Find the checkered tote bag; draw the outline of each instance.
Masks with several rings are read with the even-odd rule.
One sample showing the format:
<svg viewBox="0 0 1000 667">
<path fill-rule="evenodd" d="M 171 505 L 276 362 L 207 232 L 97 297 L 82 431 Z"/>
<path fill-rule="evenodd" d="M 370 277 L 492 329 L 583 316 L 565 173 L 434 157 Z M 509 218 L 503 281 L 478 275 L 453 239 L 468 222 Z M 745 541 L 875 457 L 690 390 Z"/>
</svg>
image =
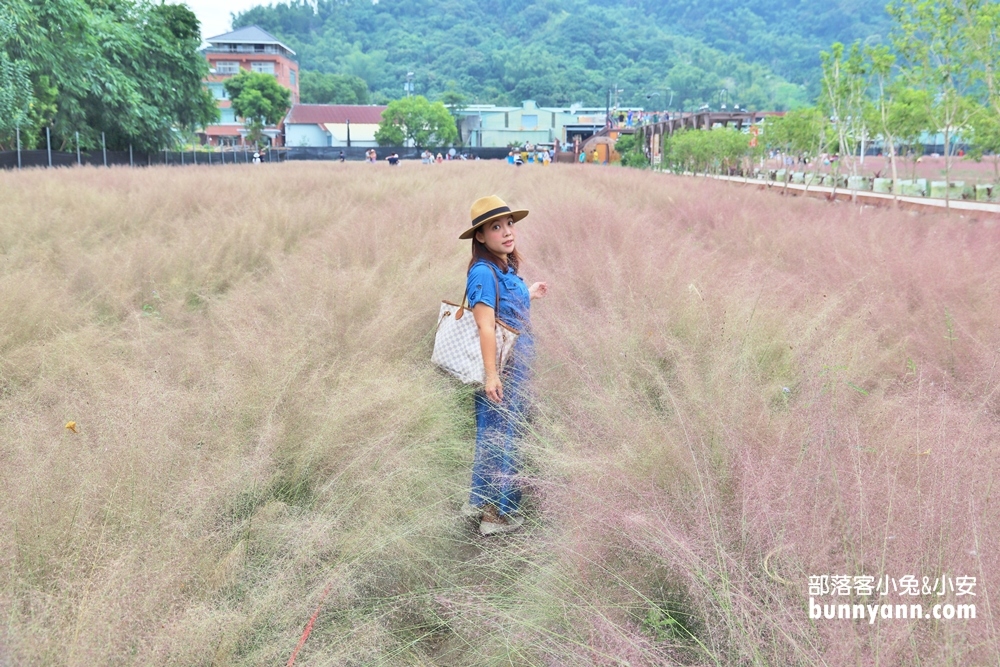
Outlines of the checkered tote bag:
<svg viewBox="0 0 1000 667">
<path fill-rule="evenodd" d="M 485 371 L 479 336 L 479 330 L 470 309 L 465 307 L 466 301 L 463 297 L 462 306 L 443 300 L 440 309 L 434 347 L 431 359 L 434 364 L 466 384 L 473 383 L 483 384 L 485 380 Z M 495 306 L 495 322 L 497 361 L 497 372 L 502 371 L 510 357 L 518 332 L 500 321 Z M 497 281 L 497 307 L 499 304 L 499 281 Z"/>
</svg>

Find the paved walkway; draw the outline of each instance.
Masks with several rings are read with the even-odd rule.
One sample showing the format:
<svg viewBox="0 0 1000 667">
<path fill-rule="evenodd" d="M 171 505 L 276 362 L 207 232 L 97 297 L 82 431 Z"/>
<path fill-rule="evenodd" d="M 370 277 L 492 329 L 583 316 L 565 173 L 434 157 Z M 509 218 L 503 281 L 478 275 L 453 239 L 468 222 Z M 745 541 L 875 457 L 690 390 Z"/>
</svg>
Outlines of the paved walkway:
<svg viewBox="0 0 1000 667">
<path fill-rule="evenodd" d="M 827 186 L 784 183 L 732 176 L 714 176 L 710 175 L 706 177 L 782 192 L 794 195 L 810 196 L 830 200 L 835 196 L 839 200 L 853 201 L 870 205 L 892 207 L 897 200 L 899 208 L 940 211 L 947 209 L 956 212 L 970 212 L 1000 215 L 1000 203 L 984 202 L 965 200 L 947 200 L 938 198 L 903 196 L 838 188 L 834 196 L 834 189 Z"/>
</svg>

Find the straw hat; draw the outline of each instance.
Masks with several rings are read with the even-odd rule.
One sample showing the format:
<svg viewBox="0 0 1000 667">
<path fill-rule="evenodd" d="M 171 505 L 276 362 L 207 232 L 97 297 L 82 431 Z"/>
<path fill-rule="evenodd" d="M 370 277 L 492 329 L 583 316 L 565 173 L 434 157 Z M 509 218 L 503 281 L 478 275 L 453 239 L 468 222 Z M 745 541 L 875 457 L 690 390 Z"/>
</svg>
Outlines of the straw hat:
<svg viewBox="0 0 1000 667">
<path fill-rule="evenodd" d="M 495 195 L 491 195 L 476 200 L 471 207 L 471 227 L 460 235 L 459 239 L 468 239 L 473 237 L 479 227 L 497 218 L 511 216 L 517 221 L 522 219 L 528 215 L 528 210 L 511 210 L 504 201 Z"/>
</svg>

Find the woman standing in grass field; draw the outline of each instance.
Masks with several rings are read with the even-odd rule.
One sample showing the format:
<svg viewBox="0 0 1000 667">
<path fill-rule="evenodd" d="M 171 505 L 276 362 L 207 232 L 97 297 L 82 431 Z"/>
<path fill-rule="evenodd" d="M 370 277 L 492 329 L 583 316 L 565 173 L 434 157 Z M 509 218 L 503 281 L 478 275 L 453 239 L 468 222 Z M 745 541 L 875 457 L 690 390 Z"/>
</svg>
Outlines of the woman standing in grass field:
<svg viewBox="0 0 1000 667">
<path fill-rule="evenodd" d="M 516 247 L 516 223 L 528 215 L 528 210 L 511 210 L 498 196 L 477 199 L 471 210 L 472 225 L 459 238 L 472 240 L 472 255 L 467 278 L 467 298 L 478 328 L 485 370 L 485 386 L 474 394 L 477 431 L 470 499 L 466 512 L 481 516 L 480 533 L 487 535 L 515 530 L 524 522 L 519 509 L 521 493 L 518 484 L 518 443 L 522 436 L 527 409 L 529 372 L 534 353 L 530 317 L 530 300 L 547 294 L 547 283 L 537 282 L 529 287 L 518 274 L 521 259 Z M 520 331 L 510 359 L 500 374 L 497 365 L 495 320 L 497 316 L 504 323 Z"/>
</svg>

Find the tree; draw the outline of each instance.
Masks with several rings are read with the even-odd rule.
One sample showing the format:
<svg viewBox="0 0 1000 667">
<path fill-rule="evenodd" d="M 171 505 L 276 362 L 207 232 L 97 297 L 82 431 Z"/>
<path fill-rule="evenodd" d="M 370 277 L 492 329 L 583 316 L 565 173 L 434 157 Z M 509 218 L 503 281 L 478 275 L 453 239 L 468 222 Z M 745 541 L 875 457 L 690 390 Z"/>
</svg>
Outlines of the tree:
<svg viewBox="0 0 1000 667">
<path fill-rule="evenodd" d="M 996 2 L 985 2 L 981 0 L 968 0 L 962 4 L 962 11 L 967 31 L 967 42 L 976 65 L 971 70 L 972 78 L 984 88 L 982 104 L 971 120 L 972 146 L 970 154 L 980 161 L 985 153 L 992 153 L 996 180 L 1000 185 L 1000 78 L 1000 5 Z"/>
<path fill-rule="evenodd" d="M 733 128 L 723 127 L 709 130 L 702 129 L 688 130 L 670 135 L 665 143 L 664 154 L 667 163 L 671 169 L 678 171 L 729 173 L 735 169 L 744 158 L 750 156 L 752 150 L 749 145 L 749 136 Z"/>
<path fill-rule="evenodd" d="M 994 167 L 994 183 L 1000 188 L 1000 124 L 994 111 L 991 107 L 983 107 L 980 112 L 974 115 L 969 125 L 971 147 L 968 155 L 978 162 L 982 160 L 989 153 Z"/>
<path fill-rule="evenodd" d="M 13 36 L 15 29 L 13 21 L 8 16 L 0 15 L 0 147 L 2 147 L 5 137 L 14 136 L 21 125 L 27 126 L 28 115 L 34 101 L 29 73 L 29 67 L 27 62 L 12 59 L 3 47 Z"/>
<path fill-rule="evenodd" d="M 198 51 L 201 43 L 200 24 L 196 16 L 185 4 L 150 4 L 144 43 L 138 50 L 139 55 L 133 70 L 145 97 L 172 119 L 173 126 L 183 131 L 190 132 L 217 121 L 220 116 L 215 101 L 202 82 L 208 71 L 207 61 Z"/>
<path fill-rule="evenodd" d="M 929 113 L 933 102 L 927 90 L 906 86 L 904 80 L 896 80 L 893 85 L 895 90 L 892 104 L 889 108 L 889 121 L 899 140 L 901 150 L 905 149 L 911 159 L 911 178 L 916 178 L 916 163 L 923 151 L 922 137 L 935 125 Z"/>
<path fill-rule="evenodd" d="M 623 166 L 644 168 L 649 166 L 649 161 L 643 151 L 643 143 L 640 139 L 640 135 L 636 134 L 622 134 L 617 140 L 614 147 L 621 157 L 621 165 Z"/>
<path fill-rule="evenodd" d="M 897 0 L 886 8 L 895 21 L 893 43 L 905 64 L 902 75 L 909 85 L 927 91 L 928 114 L 933 122 L 933 129 L 944 133 L 945 172 L 946 180 L 950 182 L 952 160 L 951 142 L 954 132 L 967 124 L 973 115 L 975 107 L 967 95 L 970 85 L 975 77 L 973 52 L 969 44 L 970 30 L 969 15 L 964 12 L 962 5 L 977 0 Z M 950 186 L 945 189 L 946 197 L 950 201 Z"/>
<path fill-rule="evenodd" d="M 819 107 L 808 107 L 806 108 L 788 112 L 783 116 L 770 116 L 765 119 L 763 135 L 763 143 L 770 148 L 778 150 L 785 154 L 817 157 L 826 146 L 825 118 Z"/>
<path fill-rule="evenodd" d="M 348 74 L 338 74 L 309 71 L 301 71 L 300 94 L 303 103 L 320 104 L 342 104 L 359 105 L 370 104 L 370 93 L 367 83 L 359 77 Z"/>
<path fill-rule="evenodd" d="M 908 147 L 913 160 L 914 173 L 918 149 L 921 145 L 921 135 L 931 129 L 932 123 L 929 114 L 931 103 L 928 92 L 907 86 L 904 80 L 892 78 L 896 59 L 887 46 L 878 46 L 865 50 L 874 98 L 868 108 L 869 124 L 882 137 L 885 155 L 889 161 L 894 192 L 898 192 L 898 178 L 897 157 L 900 149 Z"/>
<path fill-rule="evenodd" d="M 865 110 L 866 76 L 864 59 L 858 41 L 852 45 L 845 58 L 844 45 L 838 42 L 833 44 L 830 51 L 821 53 L 823 75 L 821 84 L 820 107 L 831 122 L 837 139 L 838 150 L 847 162 L 853 176 L 857 174 L 857 165 L 855 155 L 858 143 L 865 141 L 867 130 L 864 122 Z M 837 170 L 835 166 L 835 183 Z"/>
<path fill-rule="evenodd" d="M 896 149 L 897 128 L 893 120 L 893 109 L 896 103 L 892 81 L 892 74 L 895 58 L 887 46 L 882 45 L 865 50 L 865 55 L 870 64 L 868 70 L 871 76 L 875 95 L 874 103 L 868 107 L 870 125 L 881 134 L 884 148 L 883 152 L 886 156 L 890 166 L 893 192 L 898 193 Z"/>
<path fill-rule="evenodd" d="M 247 141 L 258 147 L 262 142 L 263 129 L 265 125 L 278 125 L 291 106 L 291 91 L 278 83 L 273 75 L 243 70 L 238 74 L 226 80 L 223 85 L 231 101 L 234 114 L 243 119 L 248 132 Z"/>
<path fill-rule="evenodd" d="M 440 101 L 448 108 L 454 110 L 460 110 L 465 108 L 466 98 L 464 95 L 453 89 L 449 89 L 440 95 Z"/>
<path fill-rule="evenodd" d="M 157 150 L 176 142 L 175 128 L 191 128 L 217 119 L 215 104 L 200 82 L 207 71 L 207 61 L 198 53 L 200 29 L 195 15 L 184 5 L 154 4 L 132 0 L 101 2 L 81 0 L 4 0 L 4 22 L 15 30 L 0 30 L 0 52 L 24 74 L 24 66 L 33 91 L 26 122 L 20 125 L 23 140 L 30 146 L 44 140 L 44 128 L 50 127 L 55 145 L 64 148 L 79 136 L 81 148 L 99 147 L 102 133 L 106 136 L 108 149 L 124 149 L 131 145 L 141 150 Z M 0 127 L 0 143 L 8 143 L 11 137 L 6 127 Z M 23 97 L 23 78 L 17 89 Z"/>
<path fill-rule="evenodd" d="M 383 112 L 379 127 L 375 134 L 376 141 L 383 146 L 398 146 L 410 141 L 414 146 L 431 148 L 450 145 L 458 141 L 458 133 L 454 120 L 442 102 L 431 103 L 425 97 L 417 95 L 392 101 Z"/>
</svg>

